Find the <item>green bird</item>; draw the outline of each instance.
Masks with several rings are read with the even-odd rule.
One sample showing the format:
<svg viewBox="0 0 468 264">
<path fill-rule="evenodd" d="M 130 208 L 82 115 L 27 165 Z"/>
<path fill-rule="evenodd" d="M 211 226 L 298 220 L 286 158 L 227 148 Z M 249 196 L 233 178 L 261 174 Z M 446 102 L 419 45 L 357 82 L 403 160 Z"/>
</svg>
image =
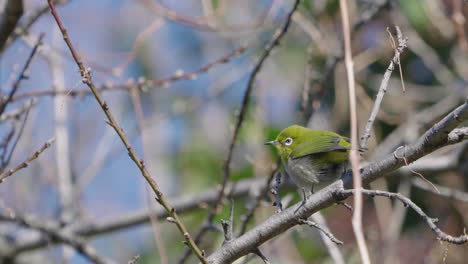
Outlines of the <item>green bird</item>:
<svg viewBox="0 0 468 264">
<path fill-rule="evenodd" d="M 323 187 L 340 178 L 346 168 L 350 146 L 349 139 L 333 132 L 313 130 L 297 125 L 293 125 L 283 129 L 274 141 L 265 142 L 265 145 L 274 145 L 279 152 L 283 164 L 286 171 L 296 185 L 302 189 L 306 200 L 306 191 L 310 196 L 314 191 L 314 187 L 317 186 Z"/>
</svg>

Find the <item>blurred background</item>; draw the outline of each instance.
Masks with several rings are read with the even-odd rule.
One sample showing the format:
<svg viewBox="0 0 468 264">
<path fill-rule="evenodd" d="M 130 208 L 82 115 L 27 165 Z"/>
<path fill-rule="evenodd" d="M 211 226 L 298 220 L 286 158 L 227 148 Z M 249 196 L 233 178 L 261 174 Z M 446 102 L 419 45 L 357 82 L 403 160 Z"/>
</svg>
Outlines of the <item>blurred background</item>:
<svg viewBox="0 0 468 264">
<path fill-rule="evenodd" d="M 113 113 L 169 201 L 177 208 L 193 236 L 204 226 L 206 231 L 199 246 L 209 254 L 219 248 L 223 240 L 219 222 L 228 216 L 229 200 L 225 199 L 211 222 L 207 224 L 216 192 L 220 188 L 223 167 L 250 76 L 259 56 L 284 23 L 294 1 L 160 0 L 70 0 L 54 1 L 72 41 Z M 23 11 L 12 32 L 0 39 L 0 89 L 3 99 L 9 94 L 40 34 L 45 33 L 43 42 L 24 79 L 0 118 L 2 172 L 18 165 L 54 136 L 55 142 L 35 160 L 0 184 L 0 212 L 33 217 L 83 235 L 100 254 L 124 264 L 137 255 L 141 256 L 138 263 L 180 263 L 186 249 L 174 224 L 168 223 L 145 182 L 86 86 L 44 1 L 34 0 L 13 1 L 0 0 L 1 18 L 21 1 Z M 461 0 L 366 1 L 349 1 L 360 131 L 368 118 L 383 75 L 394 53 L 388 32 L 397 24 L 408 39 L 408 47 L 401 57 L 401 73 L 405 87 L 403 91 L 399 68 L 394 70 L 362 162 L 376 160 L 392 152 L 400 145 L 412 143 L 430 126 L 461 103 L 467 95 L 468 60 L 467 24 L 468 2 Z M 275 213 L 271 193 L 263 191 L 276 164 L 276 153 L 262 143 L 274 138 L 282 128 L 296 123 L 349 135 L 348 94 L 344 68 L 340 11 L 338 0 L 302 1 L 293 17 L 287 34 L 267 59 L 254 83 L 247 114 L 234 149 L 229 182 L 235 182 L 239 191 L 233 191 L 235 234 L 254 226 Z M 370 188 L 399 192 L 408 196 L 431 216 L 439 219 L 438 226 L 449 234 L 461 234 L 468 223 L 466 185 L 467 163 L 466 142 L 442 149 L 403 169 L 373 183 Z M 365 199 L 364 228 L 371 257 L 375 262 L 398 263 L 463 263 L 468 256 L 467 246 L 442 243 L 414 212 L 387 198 Z M 47 235 L 7 221 L 0 221 L 0 258 L 3 263 L 90 263 L 71 247 L 53 244 Z M 333 263 L 326 245 L 315 229 L 297 226 L 265 244 L 260 248 L 271 263 Z M 359 257 L 351 225 L 351 213 L 340 205 L 321 210 L 332 233 L 345 243 L 339 250 L 346 263 L 359 263 Z M 421 173 L 433 183 L 461 191 L 461 200 L 434 194 L 413 171 Z M 282 202 L 297 202 L 300 198 L 295 188 L 281 189 Z M 259 257 L 247 256 L 236 263 L 263 263 Z M 197 263 L 196 257 L 189 256 L 184 263 Z M 150 212 L 160 217 L 148 218 Z"/>
</svg>

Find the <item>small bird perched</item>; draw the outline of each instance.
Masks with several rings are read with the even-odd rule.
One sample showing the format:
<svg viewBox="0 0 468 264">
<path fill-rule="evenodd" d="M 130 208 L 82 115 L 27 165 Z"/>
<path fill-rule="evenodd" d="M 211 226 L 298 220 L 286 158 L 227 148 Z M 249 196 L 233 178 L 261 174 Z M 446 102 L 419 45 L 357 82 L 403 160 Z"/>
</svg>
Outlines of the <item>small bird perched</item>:
<svg viewBox="0 0 468 264">
<path fill-rule="evenodd" d="M 346 167 L 350 146 L 349 139 L 333 132 L 313 130 L 297 125 L 293 125 L 283 129 L 274 141 L 265 142 L 265 145 L 274 145 L 279 152 L 286 171 L 298 187 L 302 188 L 306 200 L 306 191 L 310 196 L 314 191 L 314 186 L 319 185 L 327 185 L 340 178 Z"/>
</svg>

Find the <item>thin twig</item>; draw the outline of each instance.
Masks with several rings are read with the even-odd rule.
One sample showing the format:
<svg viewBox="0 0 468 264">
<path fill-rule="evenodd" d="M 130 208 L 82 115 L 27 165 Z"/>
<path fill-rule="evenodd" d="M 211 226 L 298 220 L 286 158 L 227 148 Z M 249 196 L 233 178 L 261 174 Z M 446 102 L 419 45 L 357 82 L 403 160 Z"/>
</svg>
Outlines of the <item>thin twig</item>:
<svg viewBox="0 0 468 264">
<path fill-rule="evenodd" d="M 110 264 L 114 263 L 113 261 L 104 257 L 99 255 L 96 249 L 92 247 L 84 240 L 80 237 L 75 235 L 72 233 L 62 230 L 59 225 L 56 225 L 48 221 L 44 221 L 33 216 L 29 215 L 18 216 L 14 213 L 5 214 L 0 212 L 0 220 L 5 221 L 9 221 L 14 222 L 21 226 L 32 229 L 40 231 L 48 236 L 50 240 L 55 241 L 59 241 L 68 245 L 74 248 L 85 257 L 89 259 L 92 263 L 101 264 Z"/>
<path fill-rule="evenodd" d="M 265 264 L 270 264 L 270 263 L 266 257 L 261 251 L 258 247 L 257 249 L 253 251 L 253 254 L 257 255 L 264 263 Z"/>
<path fill-rule="evenodd" d="M 135 88 L 130 90 L 130 95 L 136 119 L 137 123 L 138 130 L 140 134 L 141 142 L 143 150 L 143 157 L 145 160 L 148 156 L 148 133 L 146 132 L 145 121 L 139 91 Z M 161 264 L 166 264 L 168 263 L 166 250 L 159 230 L 158 218 L 151 214 L 149 215 L 150 219 L 151 227 L 154 240 L 160 258 L 159 259 Z M 145 195 L 147 202 L 148 210 L 152 210 L 152 202 L 150 196 L 150 192 L 147 185 L 145 185 Z"/>
<path fill-rule="evenodd" d="M 255 198 L 254 204 L 250 206 L 247 212 L 240 218 L 242 222 L 241 225 L 238 235 L 241 235 L 245 233 L 247 229 L 248 224 L 253 217 L 256 209 L 258 208 L 262 200 L 268 193 L 269 192 L 271 183 L 276 174 L 279 173 L 278 170 L 275 170 L 271 172 L 264 185 L 257 196 Z"/>
<path fill-rule="evenodd" d="M 218 249 L 207 258 L 212 264 L 229 263 L 245 255 L 251 250 L 258 247 L 267 241 L 298 224 L 298 218 L 303 219 L 320 210 L 329 206 L 346 197 L 341 197 L 337 194 L 344 188 L 352 188 L 352 182 L 351 175 L 347 175 L 315 193 L 307 199 L 306 203 L 299 202 L 295 205 L 290 207 L 279 213 L 273 215 L 244 234 Z M 455 109 L 434 125 L 415 143 L 407 147 L 407 158 L 410 163 L 438 149 L 451 144 L 448 140 L 448 134 L 460 124 L 468 119 L 468 97 L 464 103 Z M 363 183 L 368 184 L 383 176 L 391 177 L 390 173 L 405 165 L 403 159 L 396 159 L 391 153 L 379 160 L 373 162 L 363 168 L 362 173 Z M 298 210 L 297 211 L 297 207 L 302 207 Z"/>
<path fill-rule="evenodd" d="M 386 70 L 382 80 L 380 86 L 373 108 L 369 118 L 367 122 L 362 137 L 361 135 L 360 148 L 362 150 L 366 150 L 367 142 L 370 137 L 372 126 L 379 111 L 381 103 L 386 92 L 391 75 L 396 65 L 400 65 L 400 56 L 403 51 L 407 45 L 407 38 L 403 36 L 402 32 L 398 26 L 395 27 L 397 34 L 397 40 L 398 44 L 394 48 L 394 56 Z"/>
<path fill-rule="evenodd" d="M 240 130 L 245 118 L 250 100 L 250 97 L 255 83 L 256 77 L 261 70 L 264 63 L 271 53 L 274 47 L 278 46 L 281 40 L 288 30 L 289 26 L 291 23 L 291 19 L 299 4 L 300 0 L 296 0 L 292 9 L 288 14 L 282 27 L 275 34 L 272 40 L 265 48 L 253 69 L 250 77 L 248 81 L 246 90 L 243 97 L 239 114 L 235 125 L 233 134 L 229 144 L 228 153 L 222 167 L 222 173 L 221 188 L 220 188 L 217 201 L 208 215 L 205 225 L 210 225 L 215 217 L 225 195 L 225 191 L 230 175 L 230 168 L 235 146 Z M 196 236 L 196 241 L 199 241 L 206 231 L 202 228 Z M 182 258 L 178 262 L 179 264 L 184 263 L 188 256 L 188 252 L 186 251 Z"/>
<path fill-rule="evenodd" d="M 309 96 L 309 101 L 307 105 L 317 107 L 307 107 L 304 112 L 302 119 L 307 121 L 309 120 L 314 111 L 320 104 L 320 100 L 324 95 L 325 97 L 326 89 L 322 88 L 325 87 L 330 80 L 331 77 L 334 72 L 336 66 L 343 58 L 342 54 L 332 54 L 327 57 L 326 64 L 323 71 L 320 73 L 319 78 L 314 78 L 313 82 L 317 82 L 320 89 L 317 96 Z M 353 24 L 351 28 L 351 33 L 356 31 L 368 22 L 375 18 L 384 10 L 389 8 L 390 0 L 381 0 L 379 1 L 372 1 L 369 7 L 363 10 L 360 10 L 360 15 L 357 21 Z M 341 51 L 342 49 L 338 50 Z"/>
<path fill-rule="evenodd" d="M 228 63 L 231 59 L 244 53 L 247 48 L 246 46 L 241 46 L 209 63 L 189 72 L 178 71 L 173 75 L 157 80 L 143 80 L 136 82 L 129 82 L 125 84 L 105 84 L 95 88 L 99 93 L 111 91 L 128 91 L 136 88 L 140 90 L 146 90 L 150 87 L 167 86 L 174 82 L 182 80 L 191 80 L 196 79 L 198 74 L 204 73 L 221 64 Z M 53 96 L 61 94 L 73 97 L 78 96 L 92 95 L 92 91 L 88 89 L 80 89 L 65 91 L 57 91 L 49 89 L 45 89 L 41 90 L 35 90 L 16 94 L 11 101 L 19 100 L 33 96 Z"/>
<path fill-rule="evenodd" d="M 109 234 L 111 233 L 146 224 L 151 221 L 150 218 L 154 217 L 161 221 L 170 215 L 164 209 L 159 207 L 152 211 L 143 209 L 116 217 L 109 217 L 96 222 L 88 223 L 72 227 L 70 231 L 80 236 L 89 237 Z M 201 208 L 205 205 L 213 205 L 216 201 L 219 188 L 214 187 L 197 194 L 186 195 L 177 199 L 172 202 L 178 213 L 187 213 Z M 231 198 L 235 200 L 245 199 L 252 190 L 252 186 L 257 186 L 264 183 L 264 179 L 245 179 L 228 185 L 228 189 L 233 189 L 231 193 Z M 20 241 L 13 251 L 16 254 L 46 246 L 51 246 L 51 243 L 39 238 L 26 241 Z M 282 189 L 287 189 L 291 190 L 296 187 L 292 182 L 281 185 Z"/>
<path fill-rule="evenodd" d="M 50 139 L 39 149 L 36 151 L 29 157 L 24 161 L 15 167 L 7 171 L 0 175 L 0 183 L 4 183 L 5 179 L 9 177 L 18 171 L 24 168 L 28 167 L 29 163 L 34 160 L 38 158 L 41 153 L 48 148 L 49 148 L 54 141 L 54 139 Z"/>
<path fill-rule="evenodd" d="M 344 40 L 345 56 L 345 63 L 348 83 L 349 93 L 350 123 L 351 133 L 351 148 L 349 156 L 352 168 L 353 176 L 353 185 L 355 189 L 360 190 L 362 187 L 362 180 L 359 168 L 358 140 L 357 123 L 356 96 L 354 74 L 351 45 L 351 36 L 347 3 L 347 0 L 340 0 L 340 8 L 342 20 Z M 362 228 L 362 195 L 358 193 L 354 197 L 354 208 L 352 222 L 353 229 L 357 242 L 362 262 L 365 264 L 369 264 L 371 263 Z"/>
<path fill-rule="evenodd" d="M 457 237 L 454 237 L 445 233 L 438 228 L 435 224 L 439 219 L 430 218 L 421 208 L 408 198 L 398 193 L 394 193 L 376 190 L 371 190 L 361 189 L 361 193 L 372 197 L 376 196 L 380 196 L 387 197 L 391 199 L 396 199 L 402 202 L 404 206 L 407 206 L 414 210 L 431 229 L 432 231 L 436 233 L 437 237 L 442 241 L 446 241 L 450 243 L 457 244 L 463 244 L 468 242 L 468 235 L 464 234 Z M 357 192 L 353 188 L 348 190 L 343 190 L 339 192 L 342 194 L 348 196 L 352 194 L 355 195 Z"/>
<path fill-rule="evenodd" d="M 398 148 L 395 150 L 394 155 L 395 155 L 397 159 L 403 159 L 405 163 L 406 166 L 409 167 L 409 163 L 408 162 L 406 158 L 406 148 L 402 146 Z M 425 181 L 433 187 L 436 192 L 440 192 L 439 191 L 435 185 L 430 181 L 427 179 L 420 173 L 410 168 L 409 168 L 410 172 L 411 172 L 421 178 L 421 179 Z M 404 149 L 404 153 L 402 157 L 399 157 L 397 153 L 398 153 L 399 149 L 400 149 L 402 148 Z"/>
<path fill-rule="evenodd" d="M 42 40 L 44 36 L 44 33 L 41 33 L 38 39 L 24 65 L 19 75 L 6 99 L 0 103 L 0 116 L 2 115 L 7 106 L 7 104 L 11 102 L 13 97 L 18 89 L 20 85 L 22 80 L 27 79 L 27 72 L 36 54 L 39 47 L 42 43 Z"/>
<path fill-rule="evenodd" d="M 422 190 L 426 191 L 454 200 L 456 200 L 468 203 L 468 193 L 436 184 L 434 184 L 440 192 L 437 192 L 430 186 L 424 181 L 418 178 L 414 178 L 411 180 L 411 184 L 416 187 Z"/>
<path fill-rule="evenodd" d="M 36 105 L 38 101 L 35 97 L 33 97 L 25 103 L 20 107 L 12 110 L 8 112 L 4 112 L 0 117 L 0 122 L 4 122 L 4 121 L 13 119 L 18 119 L 20 116 L 29 111 L 32 107 Z"/>
<path fill-rule="evenodd" d="M 88 86 L 92 92 L 96 100 L 102 109 L 108 119 L 107 123 L 115 130 L 127 150 L 130 157 L 139 169 L 142 175 L 155 193 L 157 202 L 162 205 L 174 220 L 174 222 L 185 240 L 188 246 L 193 250 L 195 254 L 202 263 L 207 263 L 205 258 L 202 252 L 194 242 L 192 238 L 176 212 L 176 211 L 167 201 L 156 182 L 155 182 L 146 168 L 145 162 L 139 158 L 129 142 L 123 129 L 118 124 L 111 112 L 110 112 L 109 107 L 98 92 L 91 78 L 91 74 L 89 70 L 85 68 L 85 66 L 76 52 L 74 47 L 63 24 L 58 15 L 52 0 L 48 0 L 49 5 L 53 16 L 62 33 L 64 39 L 80 71 L 82 78 L 82 82 Z"/>
<path fill-rule="evenodd" d="M 6 168 L 9 164 L 16 149 L 16 147 L 19 142 L 20 138 L 21 138 L 25 128 L 29 115 L 29 110 L 31 109 L 27 109 L 22 120 L 19 131 L 10 148 L 10 152 L 8 154 L 4 154 L 7 156 L 2 155 L 0 173 L 3 173 Z M 11 134 L 10 133 L 6 139 L 5 152 L 6 152 L 11 141 L 12 137 L 10 138 L 10 135 L 13 136 L 15 129 L 12 130 L 13 134 Z"/>
<path fill-rule="evenodd" d="M 344 258 L 338 246 L 341 245 L 332 241 L 325 233 L 321 232 L 319 232 L 320 235 L 329 253 L 331 258 L 335 264 L 345 264 Z M 318 224 L 326 231 L 330 230 L 327 224 L 325 217 L 323 216 L 321 212 L 317 212 L 312 215 L 311 214 L 311 219 Z"/>
<path fill-rule="evenodd" d="M 302 219 L 300 221 L 299 219 L 299 224 L 307 225 L 311 227 L 313 227 L 317 229 L 324 234 L 333 242 L 336 244 L 341 245 L 343 244 L 343 242 L 339 240 L 330 232 L 329 232 L 317 223 L 310 220 L 306 220 Z"/>
</svg>

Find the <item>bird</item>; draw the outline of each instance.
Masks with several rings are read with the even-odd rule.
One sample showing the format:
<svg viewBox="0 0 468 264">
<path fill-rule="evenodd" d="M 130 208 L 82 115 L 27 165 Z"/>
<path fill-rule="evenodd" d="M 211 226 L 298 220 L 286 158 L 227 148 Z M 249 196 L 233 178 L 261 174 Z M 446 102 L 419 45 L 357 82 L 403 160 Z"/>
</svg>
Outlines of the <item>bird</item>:
<svg viewBox="0 0 468 264">
<path fill-rule="evenodd" d="M 348 158 L 351 145 L 348 138 L 330 131 L 314 130 L 298 125 L 291 125 L 281 131 L 275 139 L 271 141 L 265 142 L 265 145 L 273 145 L 279 152 L 285 170 L 295 184 L 302 189 L 304 197 L 304 203 L 308 196 L 314 194 L 314 187 L 318 186 L 322 188 L 340 178 L 347 168 Z"/>
</svg>

